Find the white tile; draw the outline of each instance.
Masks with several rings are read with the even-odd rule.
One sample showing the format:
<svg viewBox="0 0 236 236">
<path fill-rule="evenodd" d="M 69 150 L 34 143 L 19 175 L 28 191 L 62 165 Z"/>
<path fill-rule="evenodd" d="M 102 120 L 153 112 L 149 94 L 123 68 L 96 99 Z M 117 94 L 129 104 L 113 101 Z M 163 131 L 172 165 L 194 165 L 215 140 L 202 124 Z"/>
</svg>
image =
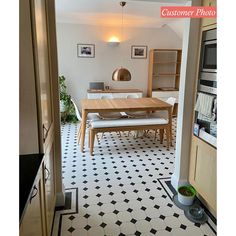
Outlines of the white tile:
<svg viewBox="0 0 236 236">
<path fill-rule="evenodd" d="M 119 212 L 117 215 L 118 219 L 123 222 L 130 221 L 132 218 L 131 214 L 129 212 L 125 211 L 126 212 Z"/>
<path fill-rule="evenodd" d="M 108 236 L 116 236 L 120 234 L 120 227 L 115 224 L 110 224 L 106 226 L 105 229 L 105 234 Z M 97 236 L 99 236 L 98 234 Z"/>
<path fill-rule="evenodd" d="M 110 203 L 105 203 L 107 204 L 103 204 L 101 207 L 101 211 L 105 213 L 109 213 L 114 211 L 115 210 L 114 205 Z"/>
<path fill-rule="evenodd" d="M 144 220 L 140 220 L 136 223 L 136 227 L 138 231 L 143 232 L 149 232 L 151 229 L 151 225 L 148 221 Z"/>
<path fill-rule="evenodd" d="M 87 224 L 93 227 L 91 228 L 99 226 L 103 221 L 101 216 L 96 215 L 92 215 L 88 218 L 87 222 L 89 223 Z"/>
<path fill-rule="evenodd" d="M 104 235 L 104 229 L 100 227 L 92 227 L 88 232 L 88 236 L 95 236 Z"/>
<path fill-rule="evenodd" d="M 150 223 L 153 228 L 157 230 L 164 230 L 166 228 L 166 224 L 165 223 L 162 219 L 158 218 L 154 218 L 152 219 L 151 219 Z"/>
<path fill-rule="evenodd" d="M 131 212 L 132 218 L 133 218 L 137 220 L 141 220 L 146 218 L 146 215 L 144 211 L 140 210 L 136 210 Z"/>
<path fill-rule="evenodd" d="M 129 222 L 124 222 L 126 223 L 122 223 L 122 225 L 120 227 L 121 232 L 126 235 L 133 234 L 135 233 L 136 229 L 134 225 L 135 224 L 133 224 Z"/>
<path fill-rule="evenodd" d="M 168 216 L 170 217 L 166 217 L 164 220 L 166 225 L 172 228 L 175 228 L 180 227 L 181 224 L 179 220 L 177 220 L 179 219 L 173 216 Z"/>
<path fill-rule="evenodd" d="M 116 209 L 119 211 L 125 211 L 129 208 L 129 204 L 128 204 L 124 202 L 118 202 L 113 206 L 115 206 L 115 210 Z"/>
<path fill-rule="evenodd" d="M 102 217 L 103 221 L 104 222 L 109 225 L 112 224 L 114 224 L 118 219 L 116 215 L 117 214 L 112 213 L 108 213 L 106 214 Z"/>
</svg>

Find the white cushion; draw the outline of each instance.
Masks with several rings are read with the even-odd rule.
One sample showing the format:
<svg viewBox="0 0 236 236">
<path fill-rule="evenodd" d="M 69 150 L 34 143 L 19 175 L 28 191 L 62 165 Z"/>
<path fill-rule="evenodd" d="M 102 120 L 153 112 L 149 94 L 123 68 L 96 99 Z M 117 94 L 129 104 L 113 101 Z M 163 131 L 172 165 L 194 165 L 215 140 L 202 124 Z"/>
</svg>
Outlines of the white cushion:
<svg viewBox="0 0 236 236">
<path fill-rule="evenodd" d="M 102 128 L 117 127 L 134 126 L 153 125 L 168 124 L 168 120 L 160 118 L 139 118 L 141 119 L 136 118 L 132 119 L 126 119 L 108 120 L 95 120 L 91 122 L 91 127 L 94 128 Z"/>
</svg>

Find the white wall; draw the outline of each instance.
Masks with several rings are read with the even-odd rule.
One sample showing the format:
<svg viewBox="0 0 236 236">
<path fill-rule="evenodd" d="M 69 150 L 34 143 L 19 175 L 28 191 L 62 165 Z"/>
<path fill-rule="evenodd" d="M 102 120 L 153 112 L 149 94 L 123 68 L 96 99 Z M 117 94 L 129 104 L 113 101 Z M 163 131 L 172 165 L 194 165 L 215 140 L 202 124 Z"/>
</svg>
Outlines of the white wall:
<svg viewBox="0 0 236 236">
<path fill-rule="evenodd" d="M 64 75 L 67 80 L 67 86 L 69 92 L 78 104 L 80 99 L 86 98 L 86 92 L 89 86 L 89 82 L 96 81 L 101 81 L 113 88 L 136 88 L 144 90 L 144 95 L 146 94 L 148 77 L 148 59 L 131 59 L 131 45 L 148 45 L 148 50 L 152 48 L 182 48 L 182 40 L 171 28 L 167 26 L 155 29 L 145 28 L 124 28 L 124 40 L 118 47 L 111 47 L 106 43 L 111 35 L 115 35 L 119 36 L 121 29 L 101 26 L 92 26 L 75 24 L 61 23 L 57 23 L 58 62 L 59 64 L 59 75 Z M 111 79 L 113 71 L 119 66 L 124 66 L 130 70 L 132 77 L 131 81 L 127 82 L 116 82 Z M 95 58 L 77 58 L 77 44 L 79 43 L 95 44 Z"/>
</svg>

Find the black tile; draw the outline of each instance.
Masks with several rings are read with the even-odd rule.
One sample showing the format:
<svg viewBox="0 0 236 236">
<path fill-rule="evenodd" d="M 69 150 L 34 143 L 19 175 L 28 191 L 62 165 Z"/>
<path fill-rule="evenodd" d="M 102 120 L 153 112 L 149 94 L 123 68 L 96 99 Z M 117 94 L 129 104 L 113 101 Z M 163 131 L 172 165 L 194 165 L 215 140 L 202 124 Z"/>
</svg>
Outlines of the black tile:
<svg viewBox="0 0 236 236">
<path fill-rule="evenodd" d="M 103 222 L 104 223 L 102 223 L 99 225 L 103 228 L 105 228 L 107 224 Z"/>
<path fill-rule="evenodd" d="M 105 213 L 101 211 L 98 215 L 102 216 L 106 214 Z"/>
<path fill-rule="evenodd" d="M 154 236 L 157 232 L 158 231 L 152 228 L 150 231 L 150 233 L 154 234 Z"/>
<path fill-rule="evenodd" d="M 88 231 L 91 227 L 90 225 L 87 225 L 83 228 Z"/>
<path fill-rule="evenodd" d="M 146 217 L 145 220 L 149 222 L 151 221 L 151 218 L 150 217 Z"/>
<path fill-rule="evenodd" d="M 133 218 L 129 221 L 134 224 L 138 221 L 137 220 Z"/>
<path fill-rule="evenodd" d="M 115 225 L 116 223 L 119 227 L 122 223 L 122 222 L 118 220 L 119 221 L 116 221 Z"/>
<path fill-rule="evenodd" d="M 85 218 L 89 218 L 90 216 L 90 215 L 86 213 L 84 216 Z"/>
<path fill-rule="evenodd" d="M 164 215 L 160 215 L 159 218 L 163 220 L 166 218 Z"/>
<path fill-rule="evenodd" d="M 71 227 L 67 230 L 71 233 L 76 229 L 72 227 Z"/>
<path fill-rule="evenodd" d="M 180 227 L 180 228 L 184 230 L 188 227 L 185 225 L 181 224 Z"/>
<path fill-rule="evenodd" d="M 75 219 L 75 218 L 72 214 L 68 219 L 72 220 L 71 221 Z"/>
<path fill-rule="evenodd" d="M 168 226 L 165 228 L 166 231 L 171 232 L 172 230 L 172 228 Z"/>
<path fill-rule="evenodd" d="M 141 235 L 141 232 L 137 231 L 134 233 L 134 235 L 139 236 Z"/>
<path fill-rule="evenodd" d="M 113 212 L 114 214 L 118 214 L 120 212 L 118 210 L 114 210 Z"/>
<path fill-rule="evenodd" d="M 133 210 L 134 209 L 128 208 L 127 211 L 131 213 Z"/>
<path fill-rule="evenodd" d="M 172 215 L 177 218 L 179 217 L 179 214 L 175 213 Z"/>
</svg>

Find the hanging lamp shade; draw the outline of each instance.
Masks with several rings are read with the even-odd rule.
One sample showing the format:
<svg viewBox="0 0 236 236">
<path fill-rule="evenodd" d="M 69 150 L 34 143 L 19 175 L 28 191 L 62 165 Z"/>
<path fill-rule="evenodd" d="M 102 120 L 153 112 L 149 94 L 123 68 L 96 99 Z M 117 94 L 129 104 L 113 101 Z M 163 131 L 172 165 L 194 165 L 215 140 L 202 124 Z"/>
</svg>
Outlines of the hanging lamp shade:
<svg viewBox="0 0 236 236">
<path fill-rule="evenodd" d="M 121 67 L 122 68 L 118 68 L 113 72 L 112 76 L 112 80 L 117 81 L 130 81 L 131 79 L 131 74 L 128 69 Z"/>
<path fill-rule="evenodd" d="M 112 76 L 112 80 L 115 81 L 130 81 L 131 79 L 131 74 L 128 69 L 127 69 L 123 67 L 119 68 L 118 68 L 113 72 Z M 119 3 L 122 8 L 122 39 L 123 37 L 123 8 L 126 4 L 127 3 L 123 1 Z"/>
</svg>

